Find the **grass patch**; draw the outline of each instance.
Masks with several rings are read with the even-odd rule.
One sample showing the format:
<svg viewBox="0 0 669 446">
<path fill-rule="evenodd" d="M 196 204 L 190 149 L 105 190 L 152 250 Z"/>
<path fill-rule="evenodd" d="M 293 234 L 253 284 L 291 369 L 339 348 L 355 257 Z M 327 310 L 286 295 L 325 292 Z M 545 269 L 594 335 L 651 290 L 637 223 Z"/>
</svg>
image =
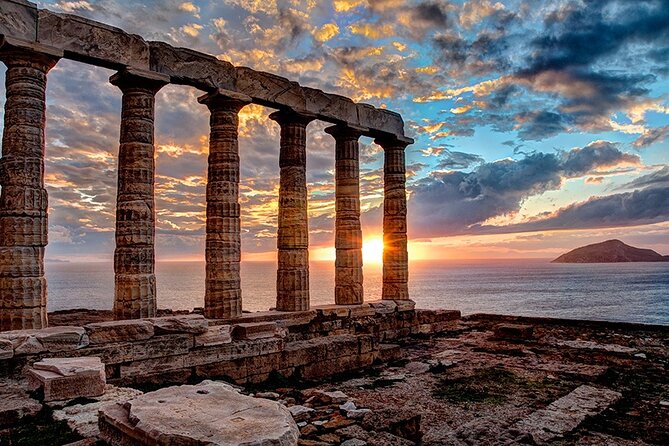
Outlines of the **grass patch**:
<svg viewBox="0 0 669 446">
<path fill-rule="evenodd" d="M 502 368 L 493 367 L 479 370 L 472 375 L 454 378 L 443 377 L 438 380 L 432 394 L 437 398 L 444 399 L 454 404 L 475 403 L 481 403 L 493 405 L 500 405 L 506 402 L 512 390 L 519 387 L 528 388 L 541 384 L 533 381 L 529 381 L 519 377 L 512 372 Z"/>
</svg>

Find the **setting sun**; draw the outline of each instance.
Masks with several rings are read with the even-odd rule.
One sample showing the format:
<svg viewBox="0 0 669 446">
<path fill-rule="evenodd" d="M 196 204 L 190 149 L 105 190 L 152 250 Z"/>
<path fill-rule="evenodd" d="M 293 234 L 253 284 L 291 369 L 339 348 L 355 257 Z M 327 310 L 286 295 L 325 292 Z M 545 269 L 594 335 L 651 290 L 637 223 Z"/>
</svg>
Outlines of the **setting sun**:
<svg viewBox="0 0 669 446">
<path fill-rule="evenodd" d="M 363 240 L 363 246 L 362 250 L 363 254 L 363 261 L 366 263 L 381 263 L 383 258 L 383 242 L 382 238 L 379 237 L 375 238 L 371 238 Z"/>
</svg>

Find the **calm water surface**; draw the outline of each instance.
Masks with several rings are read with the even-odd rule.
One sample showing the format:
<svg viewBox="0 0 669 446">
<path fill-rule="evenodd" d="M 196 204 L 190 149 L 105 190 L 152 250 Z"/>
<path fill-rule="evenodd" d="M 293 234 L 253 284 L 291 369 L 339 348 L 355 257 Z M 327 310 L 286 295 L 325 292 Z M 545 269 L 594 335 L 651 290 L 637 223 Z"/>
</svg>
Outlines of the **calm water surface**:
<svg viewBox="0 0 669 446">
<path fill-rule="evenodd" d="M 552 264 L 545 260 L 475 261 L 458 262 L 412 261 L 410 268 L 410 294 L 420 308 L 458 309 L 465 314 L 480 312 L 650 323 L 669 324 L 669 263 L 585 264 Z M 106 263 L 48 263 L 49 311 L 73 308 L 111 309 L 113 300 L 113 266 Z M 187 309 L 203 306 L 204 284 L 204 262 L 159 262 L 157 266 L 158 306 L 162 308 Z M 251 311 L 266 310 L 274 305 L 276 264 L 272 262 L 242 262 L 242 282 L 244 309 Z M 313 305 L 334 303 L 334 262 L 312 262 L 310 268 L 311 301 Z M 374 264 L 365 267 L 365 299 L 370 300 L 379 299 L 381 290 L 381 266 Z"/>
</svg>

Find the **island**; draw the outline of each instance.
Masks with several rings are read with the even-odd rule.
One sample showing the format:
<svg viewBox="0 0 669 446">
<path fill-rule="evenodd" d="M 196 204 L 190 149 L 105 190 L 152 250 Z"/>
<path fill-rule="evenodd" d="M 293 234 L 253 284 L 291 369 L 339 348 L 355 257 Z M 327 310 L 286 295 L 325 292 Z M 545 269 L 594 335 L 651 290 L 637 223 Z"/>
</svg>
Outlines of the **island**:
<svg viewBox="0 0 669 446">
<path fill-rule="evenodd" d="M 637 248 L 626 244 L 619 240 L 610 240 L 603 242 L 589 245 L 575 249 L 556 258 L 552 263 L 608 263 L 631 262 L 669 262 L 669 256 L 664 256 L 650 249 Z"/>
</svg>

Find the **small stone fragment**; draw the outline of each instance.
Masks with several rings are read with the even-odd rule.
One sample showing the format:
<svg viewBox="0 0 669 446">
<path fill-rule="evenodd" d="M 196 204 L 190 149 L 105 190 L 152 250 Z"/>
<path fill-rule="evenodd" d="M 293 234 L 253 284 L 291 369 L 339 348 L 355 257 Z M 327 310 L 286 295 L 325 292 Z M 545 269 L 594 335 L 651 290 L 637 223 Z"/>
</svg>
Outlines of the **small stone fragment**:
<svg viewBox="0 0 669 446">
<path fill-rule="evenodd" d="M 296 421 L 300 421 L 305 420 L 309 418 L 310 414 L 314 412 L 314 409 L 300 405 L 295 405 L 287 408 L 291 414 Z"/>
<path fill-rule="evenodd" d="M 368 443 L 364 441 L 359 439 L 350 439 L 343 442 L 342 442 L 340 446 L 366 446 L 367 444 Z"/>
<path fill-rule="evenodd" d="M 348 412 L 349 411 L 355 410 L 357 409 L 353 401 L 348 401 L 347 402 L 339 406 L 340 409 Z"/>
</svg>

